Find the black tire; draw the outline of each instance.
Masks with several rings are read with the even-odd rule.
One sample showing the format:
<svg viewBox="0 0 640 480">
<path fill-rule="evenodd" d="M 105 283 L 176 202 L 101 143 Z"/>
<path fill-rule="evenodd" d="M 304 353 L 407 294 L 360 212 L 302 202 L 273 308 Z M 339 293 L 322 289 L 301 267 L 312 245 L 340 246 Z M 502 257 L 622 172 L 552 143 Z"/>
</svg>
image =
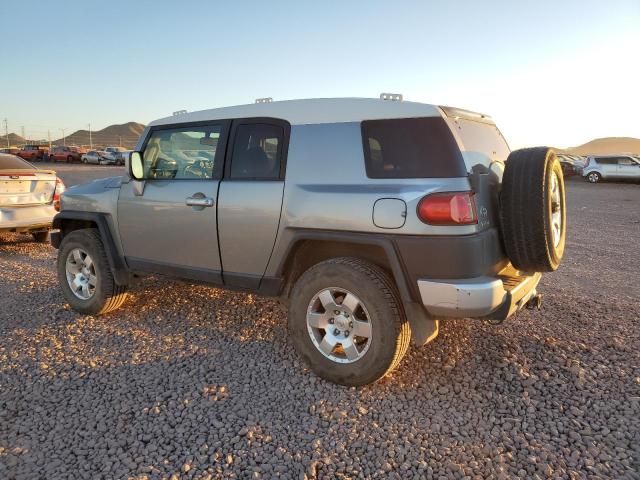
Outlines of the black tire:
<svg viewBox="0 0 640 480">
<path fill-rule="evenodd" d="M 504 244 L 507 256 L 517 269 L 528 272 L 539 271 L 555 271 L 561 263 L 564 251 L 566 238 L 566 210 L 564 181 L 561 167 L 553 150 L 546 147 L 537 147 L 513 151 L 506 162 L 502 185 L 500 213 Z M 558 201 L 553 200 L 552 188 L 554 175 L 557 180 L 557 186 L 559 190 Z M 552 231 L 554 227 L 553 212 L 559 212 L 560 226 L 555 230 L 556 234 Z"/>
<path fill-rule="evenodd" d="M 32 232 L 32 236 L 35 242 L 40 243 L 49 243 L 50 241 L 50 232 L 48 231 L 40 231 L 38 232 Z"/>
<path fill-rule="evenodd" d="M 71 163 L 73 162 L 73 158 L 72 156 L 68 156 L 67 159 L 67 163 Z"/>
<path fill-rule="evenodd" d="M 594 184 L 600 182 L 602 178 L 600 174 L 597 172 L 590 172 L 586 177 L 588 182 Z"/>
<path fill-rule="evenodd" d="M 126 287 L 115 284 L 104 247 L 97 229 L 83 229 L 73 231 L 64 237 L 61 243 L 57 259 L 57 267 L 58 279 L 65 298 L 73 309 L 84 314 L 97 315 L 107 313 L 120 307 L 127 298 Z M 84 300 L 75 295 L 69 286 L 66 275 L 66 264 L 68 255 L 76 248 L 80 248 L 89 254 L 93 260 L 97 281 L 94 294 L 88 299 Z"/>
<path fill-rule="evenodd" d="M 350 386 L 359 386 L 374 382 L 382 378 L 398 366 L 408 349 L 411 337 L 411 331 L 394 284 L 388 274 L 378 267 L 361 259 L 349 257 L 340 257 L 321 262 L 308 269 L 295 283 L 290 296 L 289 318 L 288 322 L 290 335 L 297 351 L 317 375 L 334 383 Z M 372 333 L 368 348 L 362 357 L 352 363 L 339 363 L 330 359 L 320 352 L 312 340 L 307 325 L 307 310 L 312 299 L 321 291 L 329 288 L 345 289 L 356 295 L 367 310 Z"/>
</svg>

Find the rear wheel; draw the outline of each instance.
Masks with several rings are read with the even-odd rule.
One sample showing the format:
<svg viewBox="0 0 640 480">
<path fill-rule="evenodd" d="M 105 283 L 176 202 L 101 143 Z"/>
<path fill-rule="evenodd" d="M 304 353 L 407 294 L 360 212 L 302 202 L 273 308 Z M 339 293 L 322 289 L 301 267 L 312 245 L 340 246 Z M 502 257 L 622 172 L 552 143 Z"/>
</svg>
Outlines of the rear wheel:
<svg viewBox="0 0 640 480">
<path fill-rule="evenodd" d="M 595 183 L 593 184 L 600 182 L 601 178 L 601 176 L 599 173 L 595 172 L 590 172 L 587 176 L 587 178 L 590 183 Z"/>
<path fill-rule="evenodd" d="M 507 255 L 515 267 L 524 271 L 553 271 L 557 269 L 563 257 L 566 235 L 566 212 L 564 180 L 561 167 L 553 150 L 545 147 L 537 147 L 513 151 L 508 157 L 503 178 L 500 213 L 504 244 Z"/>
<path fill-rule="evenodd" d="M 360 259 L 348 257 L 343 257 L 324 261 L 310 268 L 297 281 L 291 293 L 291 301 L 289 313 L 289 331 L 296 349 L 316 374 L 325 379 L 342 385 L 357 386 L 375 382 L 397 367 L 407 350 L 411 336 L 411 331 L 396 290 L 388 274 L 376 266 Z"/>
<path fill-rule="evenodd" d="M 102 314 L 119 308 L 126 299 L 126 286 L 117 285 L 114 280 L 100 235 L 96 229 L 83 229 L 74 231 L 65 236 L 60 246 L 57 261 L 57 270 L 59 283 L 65 297 L 73 309 L 84 314 Z"/>
</svg>

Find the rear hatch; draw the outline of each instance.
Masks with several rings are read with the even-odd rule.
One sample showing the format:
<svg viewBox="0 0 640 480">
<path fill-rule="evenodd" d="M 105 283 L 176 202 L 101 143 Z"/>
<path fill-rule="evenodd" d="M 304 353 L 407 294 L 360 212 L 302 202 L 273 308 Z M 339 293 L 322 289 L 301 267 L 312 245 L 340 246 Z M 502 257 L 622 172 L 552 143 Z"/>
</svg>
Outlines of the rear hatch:
<svg viewBox="0 0 640 480">
<path fill-rule="evenodd" d="M 452 107 L 440 107 L 444 118 L 449 126 L 459 146 L 476 200 L 479 231 L 499 226 L 499 197 L 504 169 L 504 164 L 510 152 L 509 146 L 498 128 L 490 116 Z"/>
<path fill-rule="evenodd" d="M 9 207 L 33 205 L 48 204 L 52 202 L 56 186 L 56 177 L 55 173 L 51 171 L 31 169 L 16 169 L 4 170 L 0 169 L 0 207 Z"/>
</svg>

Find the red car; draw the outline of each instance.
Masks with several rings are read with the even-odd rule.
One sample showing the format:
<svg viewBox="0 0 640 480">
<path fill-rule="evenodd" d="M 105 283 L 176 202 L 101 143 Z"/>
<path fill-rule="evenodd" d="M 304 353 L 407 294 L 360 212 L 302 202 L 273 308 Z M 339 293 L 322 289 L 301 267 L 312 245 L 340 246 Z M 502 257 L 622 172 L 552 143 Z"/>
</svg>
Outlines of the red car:
<svg viewBox="0 0 640 480">
<path fill-rule="evenodd" d="M 49 147 L 45 145 L 25 145 L 22 149 L 17 152 L 16 155 L 28 161 L 34 161 L 38 160 L 41 161 L 45 158 L 49 151 Z"/>
<path fill-rule="evenodd" d="M 63 146 L 53 147 L 53 150 L 49 153 L 49 157 L 50 161 L 57 162 L 65 162 L 69 163 L 74 162 L 81 162 L 81 157 L 83 153 L 87 153 L 77 147 Z"/>
</svg>

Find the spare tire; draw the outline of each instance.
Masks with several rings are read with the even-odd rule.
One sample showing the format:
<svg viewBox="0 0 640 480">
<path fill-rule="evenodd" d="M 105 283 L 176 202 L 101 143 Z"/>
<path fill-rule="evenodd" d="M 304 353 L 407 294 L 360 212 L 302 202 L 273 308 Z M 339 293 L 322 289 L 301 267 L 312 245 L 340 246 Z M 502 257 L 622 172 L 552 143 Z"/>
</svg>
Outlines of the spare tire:
<svg viewBox="0 0 640 480">
<path fill-rule="evenodd" d="M 566 234 L 566 214 L 565 191 L 562 169 L 554 151 L 546 147 L 536 147 L 512 151 L 507 160 L 504 171 L 500 201 L 500 215 L 505 251 L 511 262 L 517 269 L 528 272 L 539 271 L 555 271 L 560 264 L 564 253 Z"/>
</svg>

